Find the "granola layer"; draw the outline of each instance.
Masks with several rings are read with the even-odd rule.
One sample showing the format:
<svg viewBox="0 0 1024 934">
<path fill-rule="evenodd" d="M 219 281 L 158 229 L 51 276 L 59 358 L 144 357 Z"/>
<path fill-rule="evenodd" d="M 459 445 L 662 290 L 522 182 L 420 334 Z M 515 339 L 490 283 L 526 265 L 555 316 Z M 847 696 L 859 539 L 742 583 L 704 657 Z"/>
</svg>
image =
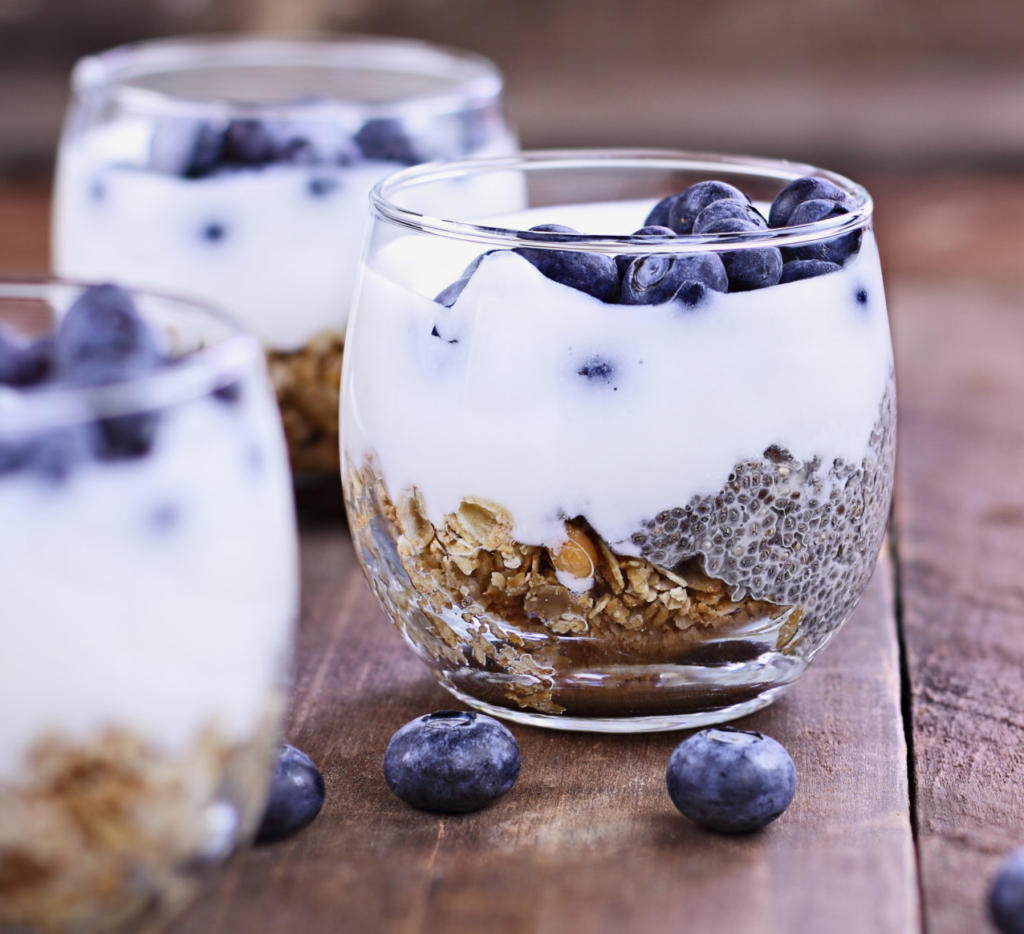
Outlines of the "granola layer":
<svg viewBox="0 0 1024 934">
<path fill-rule="evenodd" d="M 269 373 L 276 390 L 293 470 L 297 473 L 337 472 L 339 465 L 338 414 L 343 341 L 340 335 L 323 332 L 298 351 L 286 352 L 270 350 L 267 355 Z"/>
<path fill-rule="evenodd" d="M 27 756 L 23 776 L 16 782 L 0 783 L 0 925 L 18 925 L 20 930 L 58 931 L 71 930 L 135 931 L 177 910 L 190 895 L 198 872 L 228 856 L 238 840 L 250 836 L 259 820 L 277 741 L 284 696 L 276 694 L 268 701 L 263 724 L 248 743 L 225 739 L 214 726 L 207 728 L 188 749 L 171 755 L 160 751 L 144 735 L 113 728 L 88 743 L 56 735 L 40 739 Z"/>
<path fill-rule="evenodd" d="M 556 684 L 562 671 L 578 668 L 666 663 L 684 656 L 712 636 L 761 620 L 783 621 L 790 608 L 749 597 L 731 598 L 727 584 L 704 574 L 696 560 L 668 570 L 641 557 L 616 555 L 581 517 L 566 523 L 566 542 L 556 550 L 516 541 L 512 516 L 499 505 L 470 497 L 436 526 L 428 519 L 421 496 L 415 489 L 393 500 L 371 464 L 349 471 L 350 520 L 374 589 L 410 641 L 425 654 L 446 667 L 472 667 L 505 674 L 505 699 L 543 713 L 561 713 L 566 708 L 558 701 Z M 392 587 L 393 576 L 400 575 L 403 583 Z"/>
</svg>

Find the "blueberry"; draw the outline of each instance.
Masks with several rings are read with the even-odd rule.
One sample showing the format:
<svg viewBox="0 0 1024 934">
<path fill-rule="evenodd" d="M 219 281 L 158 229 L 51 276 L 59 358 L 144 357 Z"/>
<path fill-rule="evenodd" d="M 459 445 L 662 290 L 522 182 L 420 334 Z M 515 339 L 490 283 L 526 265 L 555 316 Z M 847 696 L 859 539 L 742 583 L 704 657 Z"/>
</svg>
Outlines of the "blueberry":
<svg viewBox="0 0 1024 934">
<path fill-rule="evenodd" d="M 427 810 L 455 813 L 477 810 L 490 803 L 511 789 L 519 774 L 521 762 L 517 743 L 510 731 L 495 719 L 473 712 L 446 710 L 420 717 L 406 724 L 391 737 L 384 758 L 384 777 L 392 792 L 411 806 Z"/>
<path fill-rule="evenodd" d="M 636 259 L 629 266 L 621 284 L 621 301 L 625 304 L 659 304 L 671 300 L 686 283 L 698 282 L 713 290 L 724 292 L 729 288 L 726 270 L 721 259 L 713 253 L 693 254 L 653 254 Z"/>
<path fill-rule="evenodd" d="M 612 257 L 602 254 L 518 247 L 513 251 L 529 261 L 547 278 L 591 295 L 605 302 L 615 302 L 619 293 L 619 275 Z M 521 234 L 524 238 L 531 239 L 530 234 L 578 234 L 573 228 L 555 224 L 546 224 L 533 227 Z M 532 239 L 558 239 L 547 236 Z"/>
<path fill-rule="evenodd" d="M 591 380 L 602 383 L 610 384 L 615 375 L 615 368 L 613 363 L 603 357 L 595 356 L 586 360 L 577 371 L 577 374 Z"/>
<path fill-rule="evenodd" d="M 340 180 L 336 177 L 323 175 L 319 175 L 309 179 L 307 183 L 307 190 L 312 197 L 319 198 L 323 198 L 334 192 L 340 185 Z"/>
<path fill-rule="evenodd" d="M 220 155 L 220 161 L 227 165 L 258 166 L 265 165 L 274 161 L 277 154 L 278 140 L 268 124 L 257 119 L 234 119 L 228 125 L 224 134 Z"/>
<path fill-rule="evenodd" d="M 45 480 L 56 483 L 65 479 L 76 464 L 85 459 L 87 452 L 84 435 L 79 427 L 70 427 L 38 433 L 29 438 L 0 441 L 0 475 L 17 471 L 29 472 Z"/>
<path fill-rule="evenodd" d="M 163 358 L 159 337 L 137 312 L 131 297 L 125 290 L 113 285 L 100 285 L 86 288 L 74 302 L 59 325 L 56 341 L 56 361 L 59 375 L 73 384 L 94 385 L 112 382 L 145 372 L 159 365 Z"/>
<path fill-rule="evenodd" d="M 356 134 L 354 138 L 356 145 L 364 158 L 410 165 L 424 161 L 416 150 L 400 121 L 392 118 L 378 118 L 367 121 Z"/>
<path fill-rule="evenodd" d="M 736 187 L 722 181 L 710 180 L 697 183 L 678 195 L 668 200 L 668 204 L 665 210 L 666 224 L 679 234 L 691 233 L 695 218 L 710 204 L 719 200 L 735 200 L 745 203 L 749 202 L 747 196 Z M 658 223 L 649 217 L 645 223 Z M 655 208 L 656 212 L 661 206 L 660 202 Z"/>
<path fill-rule="evenodd" d="M 214 172 L 220 164 L 222 147 L 224 142 L 224 129 L 206 122 L 199 124 L 195 131 L 190 152 L 186 159 L 182 174 L 186 179 L 194 179 L 201 178 Z"/>
<path fill-rule="evenodd" d="M 223 223 L 216 221 L 212 221 L 205 224 L 201 230 L 201 238 L 210 242 L 218 242 L 224 239 L 227 232 L 227 228 Z"/>
<path fill-rule="evenodd" d="M 1003 862 L 996 876 L 989 895 L 989 907 L 991 918 L 1000 934 L 1024 934 L 1024 848 L 1015 851 Z"/>
<path fill-rule="evenodd" d="M 651 210 L 645 219 L 644 223 L 645 227 L 663 227 L 668 228 L 669 223 L 670 209 L 674 201 L 682 196 L 678 194 L 674 194 L 661 199 Z"/>
<path fill-rule="evenodd" d="M 101 460 L 107 461 L 135 459 L 147 455 L 154 444 L 159 418 L 156 413 L 141 413 L 102 419 L 98 420 L 94 428 L 92 447 L 94 455 Z"/>
<path fill-rule="evenodd" d="M 783 262 L 781 252 L 775 247 L 751 248 L 720 253 L 728 278 L 730 291 L 744 291 L 762 288 L 777 284 L 781 277 Z M 704 233 L 721 233 L 747 231 L 756 231 L 760 229 L 754 222 L 741 218 L 730 217 L 721 219 L 705 228 Z"/>
<path fill-rule="evenodd" d="M 835 184 L 825 179 L 806 176 L 795 180 L 782 189 L 773 201 L 769 214 L 769 227 L 776 228 L 790 225 L 790 218 L 797 206 L 807 200 L 822 199 L 841 204 L 849 209 L 852 203 L 850 196 Z"/>
<path fill-rule="evenodd" d="M 680 744 L 670 756 L 666 777 L 669 793 L 674 804 L 685 816 L 701 826 L 724 833 L 745 833 L 761 828 L 780 816 L 790 803 L 796 790 L 796 772 L 791 757 L 777 741 L 759 733 L 725 728 L 713 728 L 696 733 Z"/>
<path fill-rule="evenodd" d="M 820 276 L 838 271 L 842 268 L 835 263 L 817 259 L 797 259 L 784 262 L 780 283 L 787 283 Z"/>
<path fill-rule="evenodd" d="M 654 225 L 647 225 L 634 232 L 631 236 L 641 239 L 676 238 L 675 232 L 666 226 Z M 645 254 L 621 254 L 614 258 L 617 270 L 621 278 L 632 261 Z"/>
<path fill-rule="evenodd" d="M 295 834 L 311 823 L 320 811 L 325 797 L 325 788 L 322 776 L 309 756 L 291 745 L 283 743 L 271 783 L 267 806 L 255 839 L 258 844 L 278 842 Z"/>
<path fill-rule="evenodd" d="M 692 233 L 699 234 L 703 232 L 712 225 L 722 220 L 738 218 L 750 221 L 760 228 L 767 228 L 767 222 L 752 204 L 732 199 L 723 199 L 709 203 L 697 216 L 693 223 Z"/>
<path fill-rule="evenodd" d="M 0 385 L 27 387 L 44 382 L 50 375 L 54 366 L 54 342 L 52 337 L 46 336 L 30 340 L 20 338 L 0 325 Z"/>
<path fill-rule="evenodd" d="M 212 393 L 213 398 L 220 402 L 230 406 L 235 404 L 240 400 L 242 392 L 241 382 L 233 381 L 224 384 L 215 388 Z"/>
<path fill-rule="evenodd" d="M 695 308 L 707 299 L 711 291 L 703 282 L 695 281 L 690 281 L 683 284 L 673 297 L 674 302 L 688 308 Z"/>
<path fill-rule="evenodd" d="M 451 307 L 457 300 L 484 258 L 490 254 L 499 251 L 488 251 L 475 257 L 462 273 L 459 278 L 444 289 L 435 297 L 434 301 L 446 307 Z"/>
<path fill-rule="evenodd" d="M 862 287 L 856 290 L 855 295 L 855 299 L 859 305 L 868 305 L 869 297 L 867 290 Z"/>
<path fill-rule="evenodd" d="M 859 249 L 862 235 L 862 230 L 856 230 L 838 237 L 790 248 L 789 252 L 795 259 L 816 259 L 841 264 Z M 844 205 L 825 199 L 811 199 L 803 202 L 796 207 L 790 216 L 788 226 L 794 226 L 813 223 L 827 218 L 845 215 L 849 212 Z"/>
</svg>

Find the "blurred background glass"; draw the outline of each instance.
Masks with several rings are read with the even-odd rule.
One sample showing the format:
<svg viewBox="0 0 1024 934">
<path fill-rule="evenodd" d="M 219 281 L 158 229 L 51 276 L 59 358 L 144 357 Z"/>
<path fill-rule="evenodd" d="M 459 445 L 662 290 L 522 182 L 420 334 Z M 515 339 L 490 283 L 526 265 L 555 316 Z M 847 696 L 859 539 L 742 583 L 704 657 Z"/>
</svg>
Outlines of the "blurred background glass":
<svg viewBox="0 0 1024 934">
<path fill-rule="evenodd" d="M 875 193 L 882 251 L 892 273 L 963 275 L 1020 283 L 1019 233 L 1006 199 L 1024 194 L 1024 3 L 1014 0 L 855 0 L 541 0 L 247 0 L 0 0 L 0 224 L 13 232 L 0 260 L 6 269 L 39 269 L 48 234 L 44 200 L 68 90 L 68 71 L 76 58 L 118 43 L 161 35 L 244 30 L 279 33 L 344 31 L 412 37 L 474 50 L 492 58 L 506 73 L 509 115 L 526 148 L 566 145 L 666 146 L 743 152 L 813 161 L 864 181 Z M 889 241 L 901 248 L 886 254 Z"/>
<path fill-rule="evenodd" d="M 0 164 L 5 168 L 43 165 L 52 153 L 65 100 L 67 71 L 75 58 L 117 43 L 159 35 L 230 30 L 273 32 L 346 31 L 409 36 L 476 50 L 498 62 L 508 77 L 511 117 L 521 127 L 524 145 L 656 145 L 750 151 L 812 159 L 852 173 L 873 164 L 906 166 L 1007 161 L 1024 152 L 1024 10 L 1020 0 L 981 0 L 967 7 L 959 0 L 724 0 L 712 4 L 681 0 L 331 0 L 111 0 L 85 4 L 75 0 L 0 0 Z"/>
</svg>

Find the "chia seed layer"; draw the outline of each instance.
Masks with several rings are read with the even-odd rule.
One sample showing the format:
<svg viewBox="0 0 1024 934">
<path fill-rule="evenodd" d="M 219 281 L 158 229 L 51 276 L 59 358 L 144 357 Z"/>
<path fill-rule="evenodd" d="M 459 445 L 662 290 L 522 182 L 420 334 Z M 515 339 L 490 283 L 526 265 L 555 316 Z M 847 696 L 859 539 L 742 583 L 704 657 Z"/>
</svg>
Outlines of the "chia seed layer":
<svg viewBox="0 0 1024 934">
<path fill-rule="evenodd" d="M 892 492 L 895 452 L 895 389 L 889 381 L 863 458 L 858 465 L 838 458 L 826 469 L 818 456 L 802 462 L 780 445 L 767 448 L 762 459 L 739 462 L 721 491 L 665 511 L 642 523 L 644 531 L 635 532 L 631 540 L 643 557 L 660 567 L 674 568 L 699 557 L 708 576 L 725 581 L 731 587 L 733 600 L 747 597 L 802 609 L 804 638 L 816 643 L 850 614 L 872 573 L 887 523 Z"/>
</svg>

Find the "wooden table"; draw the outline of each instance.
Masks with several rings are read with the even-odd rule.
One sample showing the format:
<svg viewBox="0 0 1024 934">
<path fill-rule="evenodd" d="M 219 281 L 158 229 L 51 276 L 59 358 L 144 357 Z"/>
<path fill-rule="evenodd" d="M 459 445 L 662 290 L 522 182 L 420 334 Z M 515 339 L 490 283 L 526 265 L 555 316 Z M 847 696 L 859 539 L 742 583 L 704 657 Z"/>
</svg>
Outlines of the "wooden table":
<svg viewBox="0 0 1024 934">
<path fill-rule="evenodd" d="M 778 822 L 753 837 L 725 838 L 702 832 L 675 813 L 664 789 L 664 768 L 678 733 L 632 736 L 566 735 L 513 726 L 524 756 L 520 782 L 500 804 L 477 814 L 443 818 L 411 810 L 390 795 L 380 775 L 381 757 L 392 731 L 414 716 L 452 703 L 387 624 L 360 575 L 343 521 L 330 508 L 303 514 L 304 599 L 289 738 L 318 760 L 328 785 L 328 802 L 315 824 L 289 843 L 239 853 L 173 928 L 174 934 L 222 932 L 596 932 L 774 932 L 983 932 L 987 883 L 1005 851 L 1024 843 L 1024 301 L 1020 222 L 1024 185 L 1004 179 L 944 177 L 924 180 L 879 179 L 874 186 L 897 348 L 901 422 L 896 508 L 888 545 L 859 611 L 791 693 L 773 707 L 743 721 L 782 740 L 796 761 L 801 783 L 792 807 Z M 21 270 L 45 265 L 45 190 L 37 185 L 0 188 L 0 265 Z"/>
</svg>

